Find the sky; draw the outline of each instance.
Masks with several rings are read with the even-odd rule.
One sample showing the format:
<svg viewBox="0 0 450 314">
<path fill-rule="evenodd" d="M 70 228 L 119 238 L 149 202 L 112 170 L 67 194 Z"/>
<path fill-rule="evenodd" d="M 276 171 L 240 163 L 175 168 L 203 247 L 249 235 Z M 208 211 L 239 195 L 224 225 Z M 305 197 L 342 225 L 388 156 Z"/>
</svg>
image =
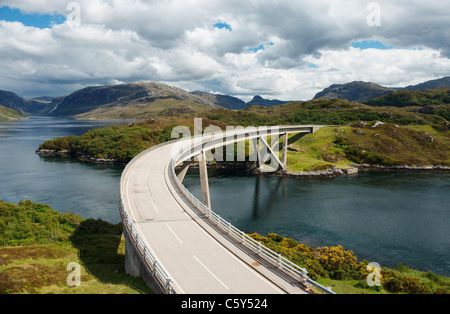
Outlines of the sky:
<svg viewBox="0 0 450 314">
<path fill-rule="evenodd" d="M 14 92 L 22 97 L 63 96 L 85 87 L 144 81 L 160 82 L 190 91 L 201 91 L 235 96 L 247 101 L 257 94 L 269 99 L 292 100 L 309 100 L 329 85 L 360 81 L 372 82 L 389 87 L 403 87 L 450 75 L 450 0 L 385 0 L 376 2 L 367 0 L 169 0 L 0 0 L 0 89 Z"/>
</svg>

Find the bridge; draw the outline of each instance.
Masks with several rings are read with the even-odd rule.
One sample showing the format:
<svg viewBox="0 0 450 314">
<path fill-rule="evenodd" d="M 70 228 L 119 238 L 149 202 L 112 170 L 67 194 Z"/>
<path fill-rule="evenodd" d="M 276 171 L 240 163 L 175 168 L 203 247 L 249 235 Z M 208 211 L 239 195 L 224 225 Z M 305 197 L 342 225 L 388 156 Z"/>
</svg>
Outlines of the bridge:
<svg viewBox="0 0 450 314">
<path fill-rule="evenodd" d="M 124 227 L 126 254 L 126 271 L 130 276 L 141 277 L 154 292 L 164 294 L 309 294 L 313 286 L 327 294 L 332 292 L 310 279 L 307 275 L 307 271 L 257 242 L 215 213 L 212 209 L 209 193 L 209 187 L 207 171 L 207 156 L 213 152 L 220 152 L 220 148 L 238 143 L 254 143 L 252 156 L 262 171 L 276 171 L 286 169 L 288 135 L 292 133 L 314 133 L 322 126 L 293 126 L 246 128 L 189 136 L 152 147 L 137 156 L 126 167 L 122 175 L 119 190 L 119 207 Z M 197 161 L 199 166 L 202 196 L 200 200 L 193 196 L 181 183 L 193 159 Z M 282 155 L 280 159 L 277 147 L 282 140 Z M 267 170 L 269 160 L 271 170 Z"/>
</svg>

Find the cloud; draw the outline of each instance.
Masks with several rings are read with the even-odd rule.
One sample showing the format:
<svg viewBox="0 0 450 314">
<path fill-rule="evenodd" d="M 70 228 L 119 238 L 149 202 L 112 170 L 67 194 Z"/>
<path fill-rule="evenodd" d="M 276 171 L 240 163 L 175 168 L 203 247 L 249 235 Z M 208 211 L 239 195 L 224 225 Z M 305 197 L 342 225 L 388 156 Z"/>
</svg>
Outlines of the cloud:
<svg viewBox="0 0 450 314">
<path fill-rule="evenodd" d="M 312 98 L 317 92 L 332 84 L 363 80 L 394 86 L 406 85 L 449 75 L 450 39 L 450 17 L 444 1 L 379 1 L 381 27 L 370 27 L 367 23 L 369 1 L 327 0 L 278 1 L 270 0 L 223 1 L 177 0 L 78 0 L 81 9 L 79 26 L 70 26 L 67 22 L 45 28 L 26 26 L 19 22 L 0 21 L 0 51 L 3 61 L 0 67 L 0 89 L 8 89 L 25 96 L 63 95 L 85 86 L 146 80 L 163 82 L 183 88 L 218 92 L 249 98 L 255 94 L 287 100 Z M 3 0 L 1 4 L 18 9 L 25 14 L 68 15 L 67 5 L 71 1 L 51 0 Z M 378 42 L 380 47 L 388 47 L 392 49 L 365 49 L 370 47 L 354 43 Z"/>
</svg>

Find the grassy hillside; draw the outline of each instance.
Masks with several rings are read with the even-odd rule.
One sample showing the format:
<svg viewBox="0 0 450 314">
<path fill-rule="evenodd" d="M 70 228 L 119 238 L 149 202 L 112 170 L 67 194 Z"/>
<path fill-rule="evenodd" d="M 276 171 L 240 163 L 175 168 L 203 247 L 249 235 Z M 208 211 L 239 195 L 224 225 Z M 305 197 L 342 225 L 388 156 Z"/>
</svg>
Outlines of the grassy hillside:
<svg viewBox="0 0 450 314">
<path fill-rule="evenodd" d="M 11 119 L 17 119 L 26 118 L 26 116 L 12 109 L 0 105 L 0 120 Z"/>
<path fill-rule="evenodd" d="M 80 154 L 91 157 L 96 159 L 111 160 L 125 163 L 129 161 L 141 152 L 150 147 L 167 141 L 172 139 L 172 130 L 177 126 L 189 126 L 193 135 L 194 119 L 183 117 L 173 117 L 169 118 L 156 120 L 148 120 L 127 125 L 115 126 L 92 130 L 80 136 L 74 136 L 52 139 L 41 144 L 37 152 L 41 154 L 68 153 L 74 155 Z M 225 123 L 203 119 L 203 127 L 213 124 L 225 129 Z"/>
<path fill-rule="evenodd" d="M 450 131 L 445 126 L 400 126 L 388 123 L 364 122 L 359 122 L 341 127 L 326 127 L 313 134 L 299 138 L 294 135 L 289 140 L 291 150 L 288 154 L 288 167 L 291 172 L 323 170 L 334 166 L 343 169 L 348 168 L 353 165 L 366 164 L 384 166 L 450 166 Z"/>
<path fill-rule="evenodd" d="M 73 154 L 78 153 L 100 159 L 108 159 L 126 162 L 133 158 L 142 151 L 154 145 L 171 139 L 171 132 L 174 127 L 180 125 L 193 127 L 194 117 L 202 118 L 205 127 L 211 124 L 219 126 L 223 131 L 228 125 L 237 126 L 288 125 L 293 124 L 343 125 L 339 127 L 330 127 L 324 128 L 314 135 L 308 135 L 301 139 L 294 137 L 290 139 L 291 150 L 288 155 L 288 168 L 292 171 L 306 171 L 323 170 L 328 167 L 346 168 L 350 165 L 364 163 L 383 165 L 449 165 L 448 153 L 450 149 L 447 121 L 442 117 L 431 114 L 421 114 L 408 111 L 402 108 L 394 108 L 372 107 L 343 100 L 325 100 L 321 99 L 307 102 L 295 102 L 269 108 L 253 106 L 247 109 L 238 111 L 223 109 L 216 109 L 194 114 L 177 114 L 123 126 L 90 131 L 81 136 L 54 139 L 40 145 L 39 151 L 64 151 Z M 375 125 L 376 120 L 384 123 Z M 373 121 L 365 123 L 359 121 Z"/>
<path fill-rule="evenodd" d="M 0 201 L 0 294 L 44 294 L 48 293 L 65 294 L 122 294 L 151 293 L 142 280 L 129 277 L 124 272 L 124 243 L 121 224 L 113 225 L 100 220 L 84 219 L 71 213 L 61 214 L 46 205 L 34 203 L 30 201 L 21 201 L 18 205 Z M 74 262 L 81 265 L 81 285 L 77 287 L 69 287 L 66 280 L 71 272 L 67 270 L 67 265 Z"/>
<path fill-rule="evenodd" d="M 407 110 L 420 113 L 432 114 L 441 116 L 447 120 L 450 120 L 450 88 L 443 87 L 437 89 L 413 91 L 400 91 L 380 97 L 369 100 L 365 103 L 371 106 L 379 106 L 387 107 L 385 106 L 398 107 L 409 107 Z"/>
<path fill-rule="evenodd" d="M 422 125 L 441 124 L 446 123 L 446 120 L 442 117 L 431 114 L 423 113 L 411 112 L 403 108 L 397 108 L 375 107 L 338 99 L 318 99 L 304 102 L 293 102 L 268 108 L 253 106 L 244 110 L 236 111 L 232 111 L 224 109 L 217 109 L 204 112 L 200 116 L 215 120 L 221 121 L 231 125 L 256 126 L 271 125 L 313 124 L 318 125 L 344 125 L 358 121 L 379 121 L 405 125 L 418 124 Z"/>
</svg>

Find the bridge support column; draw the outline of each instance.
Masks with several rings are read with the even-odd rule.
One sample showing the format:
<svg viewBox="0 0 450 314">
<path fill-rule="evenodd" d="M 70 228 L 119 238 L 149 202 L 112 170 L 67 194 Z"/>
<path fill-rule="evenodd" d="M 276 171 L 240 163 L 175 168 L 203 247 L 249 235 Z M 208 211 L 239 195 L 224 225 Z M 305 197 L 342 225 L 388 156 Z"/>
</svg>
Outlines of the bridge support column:
<svg viewBox="0 0 450 314">
<path fill-rule="evenodd" d="M 259 150 L 259 138 L 255 138 L 254 140 L 253 138 L 253 142 L 254 154 L 257 155 L 253 158 L 257 160 L 258 165 L 258 168 L 261 168 L 263 164 L 262 161 L 260 148 Z"/>
<path fill-rule="evenodd" d="M 135 244 L 134 240 L 130 238 L 127 230 L 125 228 L 123 234 L 125 241 L 125 272 L 131 277 L 139 278 L 143 279 L 146 284 L 154 293 L 159 294 L 165 294 L 164 290 L 153 275 L 153 273 L 148 270 L 148 266 L 142 259 Z"/>
<path fill-rule="evenodd" d="M 179 182 L 183 182 L 184 178 L 185 178 L 186 174 L 189 169 L 191 163 L 190 159 L 189 161 L 185 161 L 182 168 L 181 172 L 178 175 L 178 179 L 181 181 Z"/>
<path fill-rule="evenodd" d="M 263 137 L 260 137 L 260 141 L 267 149 L 273 160 L 273 164 L 274 164 L 279 167 L 280 167 L 284 170 L 286 170 L 286 169 L 285 165 L 283 165 L 279 158 L 270 145 L 265 141 Z"/>
<path fill-rule="evenodd" d="M 201 185 L 202 203 L 211 210 L 211 204 L 209 187 L 209 183 L 207 169 L 207 165 L 206 154 L 204 150 L 203 150 L 201 154 L 198 159 L 199 159 L 199 163 L 200 181 Z"/>
<path fill-rule="evenodd" d="M 282 156 L 282 165 L 285 167 L 283 168 L 287 168 L 287 157 L 288 139 L 288 133 L 286 133 L 283 135 L 283 139 Z"/>
</svg>

